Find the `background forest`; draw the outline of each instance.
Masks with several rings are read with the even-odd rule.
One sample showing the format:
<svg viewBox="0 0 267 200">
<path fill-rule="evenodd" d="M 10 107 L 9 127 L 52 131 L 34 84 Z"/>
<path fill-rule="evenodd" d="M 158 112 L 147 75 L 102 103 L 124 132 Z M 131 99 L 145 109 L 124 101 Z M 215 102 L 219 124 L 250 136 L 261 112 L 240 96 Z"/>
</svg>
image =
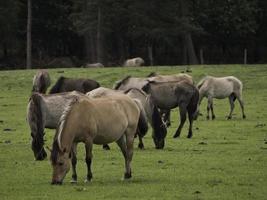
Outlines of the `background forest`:
<svg viewBox="0 0 267 200">
<path fill-rule="evenodd" d="M 31 0 L 30 8 L 27 0 L 18 0 L 14 1 L 0 0 L 0 69 L 25 68 L 26 64 L 26 43 L 28 10 L 31 10 L 32 67 L 79 67 L 86 63 L 100 62 L 107 66 L 121 66 L 125 59 L 139 56 L 145 59 L 145 65 L 207 64 L 248 63 L 267 63 L 267 0 L 145 0 L 36 0 Z M 247 53 L 247 62 L 243 59 Z"/>
</svg>

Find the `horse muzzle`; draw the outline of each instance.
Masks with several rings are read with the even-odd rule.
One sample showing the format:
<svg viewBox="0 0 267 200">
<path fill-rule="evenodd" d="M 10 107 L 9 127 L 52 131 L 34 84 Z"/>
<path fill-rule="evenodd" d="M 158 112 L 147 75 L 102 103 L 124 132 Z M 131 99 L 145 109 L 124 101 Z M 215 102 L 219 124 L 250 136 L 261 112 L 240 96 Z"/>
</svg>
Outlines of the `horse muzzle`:
<svg viewBox="0 0 267 200">
<path fill-rule="evenodd" d="M 62 185 L 62 181 L 52 180 L 51 185 Z"/>
</svg>

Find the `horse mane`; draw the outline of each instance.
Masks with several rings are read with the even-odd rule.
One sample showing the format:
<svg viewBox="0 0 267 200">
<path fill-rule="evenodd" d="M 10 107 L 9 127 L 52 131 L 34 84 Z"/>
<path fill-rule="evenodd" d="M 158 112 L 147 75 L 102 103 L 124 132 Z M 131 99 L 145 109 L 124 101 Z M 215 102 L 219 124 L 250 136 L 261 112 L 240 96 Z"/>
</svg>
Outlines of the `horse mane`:
<svg viewBox="0 0 267 200">
<path fill-rule="evenodd" d="M 51 156 L 50 159 L 53 165 L 55 165 L 57 161 L 58 153 L 60 150 L 58 143 L 58 141 L 56 140 L 54 140 L 52 146 Z"/>
<path fill-rule="evenodd" d="M 163 122 L 158 109 L 155 105 L 153 105 L 152 116 L 152 126 L 155 131 L 154 134 L 155 132 L 155 137 L 159 139 L 164 139 L 166 137 L 167 131 L 165 124 Z"/>
<path fill-rule="evenodd" d="M 41 95 L 37 93 L 33 93 L 30 98 L 29 103 L 30 101 L 30 104 L 28 112 L 28 120 L 30 124 L 31 129 L 32 133 L 33 131 L 37 133 L 35 134 L 31 133 L 33 141 L 32 144 L 32 149 L 38 151 L 41 149 L 42 149 L 44 143 L 43 134 L 44 136 L 43 127 L 43 119 L 41 105 L 42 97 Z"/>
<path fill-rule="evenodd" d="M 129 75 L 127 76 L 121 80 L 116 82 L 115 83 L 113 87 L 113 89 L 118 90 L 121 85 L 128 79 L 131 78 L 131 75 Z"/>
<path fill-rule="evenodd" d="M 54 140 L 56 140 L 59 146 L 60 149 L 61 147 L 60 142 L 61 138 L 61 134 L 64 128 L 65 124 L 66 121 L 68 116 L 69 116 L 70 111 L 71 111 L 74 104 L 78 102 L 79 98 L 78 96 L 74 96 L 72 100 L 67 104 L 60 118 L 59 123 L 55 136 Z"/>
<path fill-rule="evenodd" d="M 56 84 L 51 88 L 51 89 L 49 93 L 49 94 L 58 93 L 60 89 L 60 87 L 61 87 L 63 83 L 66 78 L 62 76 L 57 80 Z"/>
<path fill-rule="evenodd" d="M 128 94 L 129 92 L 133 90 L 137 91 L 143 95 L 146 96 L 148 95 L 142 90 L 137 88 L 130 88 L 127 90 L 123 91 L 124 94 Z"/>
</svg>

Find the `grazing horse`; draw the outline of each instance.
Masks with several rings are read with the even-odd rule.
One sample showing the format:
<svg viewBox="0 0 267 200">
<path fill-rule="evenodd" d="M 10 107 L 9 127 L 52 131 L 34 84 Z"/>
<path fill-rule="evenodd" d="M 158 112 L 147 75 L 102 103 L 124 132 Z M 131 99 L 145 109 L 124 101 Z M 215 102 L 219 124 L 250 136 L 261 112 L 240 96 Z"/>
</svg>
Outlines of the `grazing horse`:
<svg viewBox="0 0 267 200">
<path fill-rule="evenodd" d="M 94 89 L 99 87 L 100 85 L 97 81 L 89 79 L 80 79 L 66 78 L 62 76 L 57 80 L 57 81 L 55 85 L 52 88 L 49 93 L 51 94 L 63 92 L 78 91 L 82 93 L 85 93 L 90 91 Z"/>
<path fill-rule="evenodd" d="M 137 58 L 128 59 L 126 60 L 123 66 L 126 67 L 138 67 L 143 65 L 144 64 L 144 60 L 140 57 L 135 57 Z"/>
<path fill-rule="evenodd" d="M 127 179 L 131 178 L 131 164 L 133 153 L 133 147 L 134 139 L 138 124 L 140 112 L 139 108 L 133 100 L 125 95 L 113 95 L 113 96 L 98 98 L 77 98 L 73 100 L 65 110 L 62 116 L 55 136 L 51 153 L 51 160 L 53 171 L 51 184 L 62 184 L 64 178 L 70 168 L 70 161 L 71 159 L 73 173 L 72 176 L 72 181 L 77 183 L 76 164 L 77 163 L 76 152 L 77 143 L 81 142 L 85 143 L 86 154 L 87 174 L 86 181 L 90 181 L 92 178 L 91 166 L 92 158 L 92 152 L 93 144 L 107 144 L 116 141 L 122 152 L 125 160 L 125 171 L 124 178 Z"/>
<path fill-rule="evenodd" d="M 33 85 L 32 92 L 46 93 L 47 88 L 50 86 L 51 82 L 50 77 L 48 71 L 44 70 L 38 70 L 36 74 L 34 75 L 33 80 Z"/>
<path fill-rule="evenodd" d="M 125 94 L 129 96 L 134 99 L 138 106 L 141 112 L 141 116 L 143 115 L 145 116 L 143 121 L 147 122 L 148 121 L 150 123 L 153 130 L 152 135 L 153 141 L 154 139 L 155 146 L 158 150 L 164 148 L 164 139 L 167 133 L 166 127 L 165 126 L 161 119 L 161 117 L 157 108 L 153 103 L 148 95 L 141 90 L 137 89 L 138 88 L 133 88 L 123 92 L 124 91 L 119 91 L 110 89 L 108 88 L 100 87 L 87 93 L 86 95 L 96 98 L 106 96 L 112 95 L 120 93 L 121 94 Z M 139 148 L 143 149 L 144 147 L 144 143 L 143 145 L 142 137 L 146 134 L 138 134 L 139 138 Z"/>
<path fill-rule="evenodd" d="M 183 126 L 186 120 L 186 113 L 188 113 L 189 123 L 190 123 L 189 127 L 188 138 L 192 138 L 192 132 L 193 120 L 196 116 L 197 111 L 198 109 L 198 105 L 199 93 L 197 89 L 194 85 L 189 83 L 186 81 L 181 81 L 177 82 L 150 82 L 145 85 L 143 89 L 146 93 L 150 94 L 153 101 L 155 105 L 161 109 L 165 109 L 169 110 L 179 106 L 180 114 L 180 124 L 173 138 L 179 137 Z"/>
<path fill-rule="evenodd" d="M 27 121 L 29 125 L 31 131 L 32 143 L 32 149 L 34 153 L 35 160 L 44 160 L 47 156 L 43 146 L 44 146 L 44 128 L 56 129 L 64 109 L 73 98 L 78 96 L 82 96 L 84 94 L 74 91 L 73 92 L 61 93 L 48 95 L 44 95 L 39 93 L 33 93 L 30 98 L 27 108 Z"/>
<path fill-rule="evenodd" d="M 146 77 L 148 78 L 140 78 L 128 76 L 121 80 L 116 82 L 113 88 L 117 90 L 124 90 L 124 91 L 128 90 L 132 88 L 136 88 L 141 89 L 150 81 L 159 82 L 171 82 L 176 81 L 174 82 L 185 81 L 189 83 L 189 84 L 193 84 L 193 80 L 191 76 L 183 73 L 171 75 L 159 75 L 154 72 L 153 72 Z M 170 110 L 165 110 L 161 109 L 161 114 L 166 125 L 169 126 L 171 125 L 170 118 Z"/>
<path fill-rule="evenodd" d="M 231 119 L 234 108 L 234 103 L 236 99 L 238 100 L 242 110 L 242 114 L 243 118 L 247 118 L 244 112 L 244 105 L 242 97 L 242 91 L 243 85 L 241 81 L 235 77 L 234 76 L 220 77 L 219 77 L 205 76 L 197 85 L 200 95 L 199 101 L 199 105 L 200 105 L 203 98 L 204 97 L 208 98 L 207 115 L 207 119 L 209 119 L 209 111 L 211 110 L 212 115 L 212 119 L 215 119 L 215 115 L 213 109 L 213 98 L 222 99 L 227 97 L 229 98 L 230 108 L 230 112 L 227 119 Z"/>
</svg>

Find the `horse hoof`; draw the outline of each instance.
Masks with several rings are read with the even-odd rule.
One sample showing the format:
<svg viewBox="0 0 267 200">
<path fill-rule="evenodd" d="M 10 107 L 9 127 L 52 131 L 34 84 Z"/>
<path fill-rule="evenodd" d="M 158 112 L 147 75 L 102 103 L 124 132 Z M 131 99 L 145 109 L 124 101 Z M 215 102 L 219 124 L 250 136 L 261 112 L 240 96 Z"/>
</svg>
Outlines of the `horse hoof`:
<svg viewBox="0 0 267 200">
<path fill-rule="evenodd" d="M 131 173 L 125 173 L 124 176 L 124 180 L 128 180 L 132 177 Z"/>
<path fill-rule="evenodd" d="M 179 136 L 180 135 L 176 134 L 172 137 L 174 138 L 178 138 Z"/>
<path fill-rule="evenodd" d="M 92 182 L 92 179 L 86 179 L 85 178 L 84 183 L 88 183 Z"/>
<path fill-rule="evenodd" d="M 77 184 L 77 180 L 72 179 L 70 182 L 72 184 Z"/>
<path fill-rule="evenodd" d="M 246 115 L 243 115 L 243 119 L 246 119 Z"/>
<path fill-rule="evenodd" d="M 216 119 L 215 118 L 215 116 L 212 116 L 212 120 Z"/>
<path fill-rule="evenodd" d="M 208 121 L 210 119 L 208 115 L 206 118 Z"/>
<path fill-rule="evenodd" d="M 228 116 L 227 119 L 230 120 L 233 118 L 230 116 Z"/>
<path fill-rule="evenodd" d="M 188 139 L 192 138 L 192 135 L 188 135 L 187 137 Z"/>
<path fill-rule="evenodd" d="M 144 145 L 143 144 L 139 144 L 138 147 L 139 149 L 144 150 Z"/>
</svg>

